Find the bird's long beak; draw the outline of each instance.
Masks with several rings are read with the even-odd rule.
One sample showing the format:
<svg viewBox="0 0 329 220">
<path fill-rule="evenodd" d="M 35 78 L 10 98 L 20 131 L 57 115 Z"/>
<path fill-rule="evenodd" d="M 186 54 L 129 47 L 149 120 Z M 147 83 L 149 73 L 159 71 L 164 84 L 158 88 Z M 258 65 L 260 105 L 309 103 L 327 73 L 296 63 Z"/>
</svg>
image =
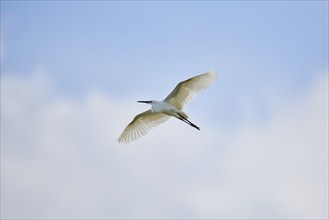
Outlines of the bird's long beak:
<svg viewBox="0 0 329 220">
<path fill-rule="evenodd" d="M 149 104 L 152 102 L 150 101 L 138 101 L 136 102 Z"/>
</svg>

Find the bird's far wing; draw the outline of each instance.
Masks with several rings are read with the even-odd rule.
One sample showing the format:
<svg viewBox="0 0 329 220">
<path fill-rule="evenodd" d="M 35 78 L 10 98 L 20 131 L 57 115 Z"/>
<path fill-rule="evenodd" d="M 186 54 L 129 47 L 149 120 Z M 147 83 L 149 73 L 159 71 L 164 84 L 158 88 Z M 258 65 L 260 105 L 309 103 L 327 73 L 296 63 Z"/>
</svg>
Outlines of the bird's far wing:
<svg viewBox="0 0 329 220">
<path fill-rule="evenodd" d="M 148 110 L 142 113 L 141 113 L 134 117 L 134 118 L 124 130 L 118 139 L 118 142 L 126 144 L 144 135 L 152 128 L 164 122 L 169 119 L 169 116 L 163 113 L 154 113 L 150 110 Z"/>
<path fill-rule="evenodd" d="M 216 75 L 216 71 L 213 70 L 197 76 L 196 76 L 181 82 L 177 84 L 177 85 L 174 89 L 164 100 L 165 101 L 175 106 L 179 109 L 182 109 L 184 105 L 185 104 L 193 99 L 198 92 L 202 90 L 207 88 L 216 78 L 217 74 Z"/>
</svg>

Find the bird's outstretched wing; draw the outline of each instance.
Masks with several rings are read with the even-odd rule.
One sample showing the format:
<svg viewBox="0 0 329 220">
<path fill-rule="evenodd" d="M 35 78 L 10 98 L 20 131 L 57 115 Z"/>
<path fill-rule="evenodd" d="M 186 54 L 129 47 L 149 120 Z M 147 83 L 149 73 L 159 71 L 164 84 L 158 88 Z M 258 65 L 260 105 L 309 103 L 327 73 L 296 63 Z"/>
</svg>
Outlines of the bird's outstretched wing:
<svg viewBox="0 0 329 220">
<path fill-rule="evenodd" d="M 163 113 L 154 113 L 150 110 L 148 110 L 142 113 L 141 113 L 134 117 L 134 118 L 123 131 L 118 139 L 118 142 L 126 144 L 144 135 L 152 128 L 164 122 L 169 119 L 169 116 Z"/>
<path fill-rule="evenodd" d="M 188 79 L 177 84 L 177 85 L 174 89 L 164 100 L 165 101 L 173 105 L 179 109 L 181 110 L 185 104 L 193 99 L 198 92 L 202 90 L 207 88 L 216 78 L 217 76 L 216 71 L 212 70 L 210 71 L 205 73 Z"/>
</svg>

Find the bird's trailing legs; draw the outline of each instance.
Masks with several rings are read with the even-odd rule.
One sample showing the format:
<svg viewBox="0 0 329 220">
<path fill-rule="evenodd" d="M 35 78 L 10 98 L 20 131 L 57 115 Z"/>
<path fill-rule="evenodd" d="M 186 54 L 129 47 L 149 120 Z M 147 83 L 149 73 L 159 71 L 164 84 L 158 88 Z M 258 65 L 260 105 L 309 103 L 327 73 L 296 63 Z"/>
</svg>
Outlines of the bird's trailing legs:
<svg viewBox="0 0 329 220">
<path fill-rule="evenodd" d="M 193 127 L 199 130 L 200 130 L 200 128 L 191 122 L 186 118 L 179 113 L 177 113 L 179 117 L 176 117 L 179 119 Z"/>
</svg>

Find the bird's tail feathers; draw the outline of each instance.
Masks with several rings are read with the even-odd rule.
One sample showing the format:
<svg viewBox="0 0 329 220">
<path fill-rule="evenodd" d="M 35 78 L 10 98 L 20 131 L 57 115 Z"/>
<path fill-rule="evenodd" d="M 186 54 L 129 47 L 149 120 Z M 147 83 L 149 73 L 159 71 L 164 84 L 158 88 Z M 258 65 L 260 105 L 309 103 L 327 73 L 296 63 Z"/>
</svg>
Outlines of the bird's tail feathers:
<svg viewBox="0 0 329 220">
<path fill-rule="evenodd" d="M 177 113 L 179 116 L 185 119 L 188 119 L 188 116 L 185 112 L 181 111 L 178 113 Z"/>
</svg>

